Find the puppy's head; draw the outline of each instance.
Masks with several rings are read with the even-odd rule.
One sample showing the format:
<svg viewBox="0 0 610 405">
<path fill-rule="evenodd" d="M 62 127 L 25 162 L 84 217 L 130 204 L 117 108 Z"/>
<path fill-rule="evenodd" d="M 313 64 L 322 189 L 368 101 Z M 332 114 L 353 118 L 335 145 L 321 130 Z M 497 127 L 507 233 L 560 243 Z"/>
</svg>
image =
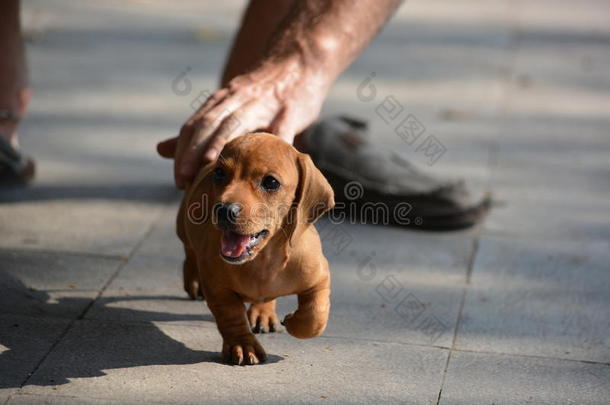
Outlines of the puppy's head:
<svg viewBox="0 0 610 405">
<path fill-rule="evenodd" d="M 301 232 L 335 204 L 331 187 L 307 155 L 301 153 L 277 137 L 267 133 L 253 133 L 236 138 L 225 146 L 214 166 L 210 168 L 206 179 L 212 211 L 212 223 L 220 242 L 220 255 L 227 263 L 238 264 L 253 260 L 271 239 L 283 241 L 288 247 L 294 244 Z"/>
</svg>

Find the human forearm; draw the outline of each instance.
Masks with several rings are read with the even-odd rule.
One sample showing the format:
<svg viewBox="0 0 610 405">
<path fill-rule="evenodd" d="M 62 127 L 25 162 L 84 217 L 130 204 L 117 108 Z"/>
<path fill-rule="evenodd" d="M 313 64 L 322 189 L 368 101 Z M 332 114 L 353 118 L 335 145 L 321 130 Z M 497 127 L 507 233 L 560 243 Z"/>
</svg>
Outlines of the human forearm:
<svg viewBox="0 0 610 405">
<path fill-rule="evenodd" d="M 271 38 L 261 64 L 276 63 L 286 60 L 292 61 L 313 74 L 323 76 L 325 81 L 332 83 L 341 72 L 350 64 L 377 33 L 401 2 L 400 0 L 306 0 L 295 2 L 294 6 Z"/>
</svg>

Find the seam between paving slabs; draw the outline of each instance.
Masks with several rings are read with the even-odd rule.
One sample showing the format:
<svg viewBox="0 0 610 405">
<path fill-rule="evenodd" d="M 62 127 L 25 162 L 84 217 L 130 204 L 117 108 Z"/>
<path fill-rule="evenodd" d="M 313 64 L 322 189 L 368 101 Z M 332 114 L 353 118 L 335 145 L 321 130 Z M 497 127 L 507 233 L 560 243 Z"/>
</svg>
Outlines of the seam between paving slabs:
<svg viewBox="0 0 610 405">
<path fill-rule="evenodd" d="M 120 272 L 148 238 L 157 225 L 159 219 L 165 211 L 161 209 L 158 215 L 151 223 L 140 240 L 133 247 L 126 258 L 120 262 L 117 268 L 104 284 L 95 297 L 81 312 L 76 318 L 72 319 L 66 327 L 51 346 L 47 352 L 36 365 L 21 384 L 19 390 L 14 394 L 9 396 L 7 402 L 15 395 L 19 394 L 21 389 L 25 386 L 39 368 L 66 335 L 73 326 L 77 320 L 81 320 L 92 306 L 101 296 L 113 280 L 117 277 Z"/>
<path fill-rule="evenodd" d="M 610 362 L 598 361 L 559 357 L 540 355 L 517 353 L 511 353 L 481 350 L 459 349 L 459 348 L 436 345 L 432 345 L 421 343 L 404 342 L 365 338 L 349 336 L 332 336 L 322 335 L 316 339 L 340 340 L 349 340 L 363 342 L 385 344 L 392 344 L 433 349 L 450 350 L 459 353 L 472 353 L 486 355 L 508 356 L 522 358 L 527 358 L 545 360 L 554 360 L 590 364 L 606 366 L 610 366 Z M 194 328 L 197 326 L 191 325 L 179 325 L 181 326 Z"/>
<path fill-rule="evenodd" d="M 53 255 L 64 255 L 84 257 L 96 259 L 115 260 L 126 260 L 127 256 L 118 254 L 95 253 L 90 251 L 68 250 L 61 250 L 46 248 L 25 247 L 21 247 L 1 246 L 0 249 L 6 249 L 17 250 L 20 252 L 25 252 L 29 253 L 33 252 L 42 254 Z"/>
<path fill-rule="evenodd" d="M 473 249 L 467 271 L 467 279 L 461 299 L 458 317 L 451 346 L 447 358 L 446 363 L 441 382 L 439 393 L 436 404 L 439 405 L 442 397 L 442 393 L 450 361 L 454 352 L 461 353 L 470 353 L 524 358 L 547 360 L 567 361 L 571 362 L 604 366 L 610 366 L 610 362 L 575 359 L 551 356 L 522 354 L 518 353 L 511 353 L 488 351 L 461 349 L 457 349 L 455 346 L 460 327 L 463 319 L 463 310 L 467 294 L 471 284 L 471 279 L 474 266 L 479 249 L 480 238 L 485 235 L 481 234 L 474 240 Z"/>
<path fill-rule="evenodd" d="M 82 401 L 87 399 L 98 400 L 102 401 L 105 403 L 119 404 L 123 405 L 137 402 L 126 402 L 123 400 L 110 398 L 106 398 L 93 396 L 63 395 L 53 395 L 53 398 L 63 399 L 61 398 L 70 399 L 74 399 Z M 46 399 L 49 397 L 44 395 L 39 394 L 27 393 L 16 393 L 10 397 L 3 405 L 7 404 L 9 400 L 18 397 L 26 397 L 42 399 Z M 167 402 L 158 402 L 153 400 L 147 399 L 145 403 L 156 404 L 160 404 L 167 405 Z"/>
<path fill-rule="evenodd" d="M 530 242 L 535 242 L 549 237 L 549 232 L 532 233 L 534 232 L 524 233 L 494 229 L 490 229 L 483 226 L 481 230 L 481 236 L 506 239 L 511 238 L 518 238 L 523 241 Z M 594 243 L 607 242 L 608 238 L 597 236 L 586 236 L 584 237 L 576 232 L 575 233 L 562 235 L 552 234 L 553 241 L 565 243 L 576 243 L 574 239 L 579 238 Z"/>
<path fill-rule="evenodd" d="M 499 116 L 505 116 L 510 102 L 511 89 L 510 85 L 511 77 L 514 73 L 515 61 L 520 40 L 519 23 L 520 2 L 512 2 L 506 1 L 505 3 L 509 14 L 506 20 L 506 30 L 508 42 L 504 50 L 506 54 L 506 58 L 502 58 L 503 66 L 508 69 L 509 74 L 503 79 L 504 85 L 504 90 L 498 99 L 495 113 Z M 442 394 L 450 361 L 455 348 L 457 337 L 462 319 L 466 296 L 470 286 L 472 273 L 477 254 L 479 250 L 479 240 L 486 229 L 482 229 L 475 239 L 470 262 L 467 271 L 467 281 L 463 293 L 453 339 L 444 370 L 436 404 L 439 405 L 442 397 Z M 494 170 L 497 165 L 497 142 L 492 141 L 488 163 L 490 172 L 489 184 L 493 184 Z M 502 78 L 501 72 L 499 77 Z"/>
<path fill-rule="evenodd" d="M 455 348 L 451 351 L 459 353 L 469 353 L 485 355 L 506 356 L 508 357 L 523 358 L 545 360 L 553 360 L 571 362 L 587 364 L 605 366 L 610 366 L 610 362 L 606 362 L 589 360 L 576 359 L 557 357 L 538 355 L 511 353 L 500 352 L 486 351 L 472 350 L 458 349 Z"/>
<path fill-rule="evenodd" d="M 466 281 L 460 302 L 457 320 L 455 326 L 452 342 L 447 357 L 444 369 L 442 374 L 440 386 L 436 404 L 439 405 L 443 390 L 447 372 L 453 351 L 454 351 L 458 333 L 461 323 L 466 296 L 471 282 L 471 277 L 476 257 L 479 250 L 479 235 L 473 241 L 473 245 L 467 268 Z"/>
</svg>

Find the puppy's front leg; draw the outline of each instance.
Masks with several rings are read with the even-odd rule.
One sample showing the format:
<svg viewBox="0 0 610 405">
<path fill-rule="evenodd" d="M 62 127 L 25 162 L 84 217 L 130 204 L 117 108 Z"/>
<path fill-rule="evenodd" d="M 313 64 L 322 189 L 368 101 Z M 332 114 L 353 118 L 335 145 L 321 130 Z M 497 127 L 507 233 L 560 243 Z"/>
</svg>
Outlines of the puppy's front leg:
<svg viewBox="0 0 610 405">
<path fill-rule="evenodd" d="M 229 290 L 215 291 L 209 291 L 205 288 L 205 293 L 208 305 L 215 318 L 219 330 L 223 339 L 223 356 L 226 361 L 238 365 L 250 365 L 257 364 L 265 361 L 266 357 L 265 351 L 250 330 L 243 301 L 237 294 Z"/>
<path fill-rule="evenodd" d="M 326 327 L 330 309 L 330 277 L 322 282 L 298 295 L 298 309 L 285 317 L 282 323 L 290 334 L 298 338 L 311 338 L 321 335 Z"/>
</svg>

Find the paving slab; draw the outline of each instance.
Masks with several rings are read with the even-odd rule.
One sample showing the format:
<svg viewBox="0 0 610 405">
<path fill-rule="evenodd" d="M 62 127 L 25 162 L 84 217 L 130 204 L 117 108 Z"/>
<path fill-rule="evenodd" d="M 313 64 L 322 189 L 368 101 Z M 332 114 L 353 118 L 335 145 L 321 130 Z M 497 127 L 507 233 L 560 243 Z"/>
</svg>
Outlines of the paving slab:
<svg viewBox="0 0 610 405">
<path fill-rule="evenodd" d="M 175 232 L 175 220 L 178 210 L 178 204 L 172 204 L 162 210 L 150 233 L 142 242 L 136 251 L 105 290 L 101 298 L 97 300 L 85 315 L 85 318 L 134 322 L 170 322 L 174 324 L 194 325 L 215 328 L 212 315 L 205 302 L 199 300 L 195 301 L 189 299 L 182 285 L 182 262 L 184 258 L 183 248 Z"/>
<path fill-rule="evenodd" d="M 468 232 L 443 235 L 414 232 L 378 226 L 366 225 L 333 224 L 328 220 L 318 224 L 330 265 L 333 285 L 331 295 L 331 314 L 326 334 L 330 336 L 355 337 L 395 342 L 428 344 L 450 346 L 466 279 L 467 269 L 473 247 L 472 235 Z M 280 303 L 279 309 L 283 314 L 292 311 L 297 307 L 294 299 Z"/>
<path fill-rule="evenodd" d="M 170 201 L 175 195 L 169 183 L 163 185 L 119 184 L 114 187 L 89 181 L 63 182 L 46 181 L 43 174 L 35 186 L 27 189 L 0 192 L 0 246 L 22 249 L 35 249 L 80 252 L 103 255 L 126 256 L 148 230 L 150 224 L 158 214 L 160 205 Z M 67 167 L 67 171 L 78 172 L 78 165 Z"/>
<path fill-rule="evenodd" d="M 610 236 L 610 210 L 607 197 L 596 197 L 569 191 L 565 193 L 549 192 L 538 190 L 532 195 L 531 189 L 525 192 L 524 188 L 508 190 L 499 188 L 494 194 L 497 198 L 497 204 L 484 227 L 486 234 L 495 235 L 508 235 L 525 238 L 531 237 L 542 238 L 546 237 L 561 240 L 608 240 Z"/>
<path fill-rule="evenodd" d="M 605 49 L 609 28 L 603 22 L 605 12 L 600 12 L 598 1 L 582 2 L 582 7 L 574 8 L 567 2 L 551 2 L 544 0 L 515 4 L 515 17 L 514 53 L 507 82 L 502 116 L 497 117 L 496 123 L 502 135 L 495 139 L 497 150 L 497 164 L 493 171 L 491 183 L 502 206 L 493 212 L 486 228 L 498 232 L 520 235 L 550 236 L 554 238 L 607 239 L 609 226 L 607 201 L 609 187 L 607 134 L 609 126 L 610 74 L 605 67 L 610 59 Z M 551 7 L 554 12 L 541 12 Z"/>
<path fill-rule="evenodd" d="M 608 272 L 609 246 L 607 242 L 562 242 L 544 239 L 521 240 L 510 238 L 482 236 L 472 274 L 471 286 L 467 293 L 456 343 L 456 348 L 488 352 L 522 354 L 599 362 L 610 362 L 610 325 L 606 316 L 610 311 L 610 276 Z"/>
<path fill-rule="evenodd" d="M 610 366 L 573 361 L 477 353 L 452 352 L 439 404 L 462 404 L 466 405 L 489 404 L 501 405 L 506 404 L 585 404 L 598 405 L 607 404 L 610 396 Z"/>
<path fill-rule="evenodd" d="M 203 328 L 162 324 L 121 324 L 87 320 L 78 321 L 62 341 L 45 361 L 22 391 L 27 394 L 109 399 L 120 398 L 127 403 L 135 402 L 208 403 L 325 403 L 368 403 L 381 400 L 393 402 L 422 403 L 434 403 L 448 352 L 442 349 L 344 339 L 318 339 L 299 341 L 285 334 L 266 335 L 261 340 L 269 355 L 269 363 L 252 367 L 229 366 L 219 363 L 221 339 L 215 331 Z M 379 382 L 374 385 L 368 384 L 371 375 L 376 375 Z"/>
<path fill-rule="evenodd" d="M 610 124 L 605 116 L 586 119 L 582 117 L 561 117 L 545 114 L 526 116 L 512 114 L 496 121 L 498 126 L 505 135 L 496 141 L 493 167 L 490 181 L 497 204 L 483 228 L 492 232 L 516 235 L 545 236 L 557 239 L 581 239 L 602 240 L 608 238 L 610 226 L 609 217 L 610 209 L 607 203 L 610 187 L 607 158 L 609 150 L 607 139 L 607 129 Z"/>
<path fill-rule="evenodd" d="M 0 295 L 0 308 L 4 313 L 24 314 L 45 317 L 51 316 L 56 317 L 75 318 L 87 307 L 114 273 L 121 262 L 117 259 L 104 257 L 83 255 L 52 251 L 46 252 L 0 248 L 0 287 L 3 291 Z"/>
<path fill-rule="evenodd" d="M 81 397 L 58 396 L 51 397 L 44 395 L 35 395 L 16 393 L 18 394 L 12 396 L 6 404 L 15 405 L 15 404 L 22 405 L 33 404 L 56 405 L 73 404 L 92 405 L 115 404 L 129 405 L 129 403 L 124 401 L 108 399 L 89 398 L 80 396 Z"/>
<path fill-rule="evenodd" d="M 46 181 L 43 173 L 37 183 L 31 188 L 21 190 L 0 192 L 0 245 L 17 249 L 36 249 L 80 252 L 105 255 L 126 256 L 148 230 L 150 224 L 158 215 L 160 204 L 164 204 L 174 198 L 175 192 L 169 182 L 161 185 L 146 185 L 135 181 L 130 184 L 112 186 L 81 179 L 73 183 Z M 68 166 L 67 171 L 78 172 L 80 165 Z M 124 171 L 118 175 L 126 176 Z M 44 172 L 44 162 L 41 169 Z"/>
<path fill-rule="evenodd" d="M 0 319 L 0 401 L 16 391 L 27 379 L 51 348 L 69 324 L 68 320 L 62 319 L 44 318 L 7 314 L 2 313 Z"/>
<path fill-rule="evenodd" d="M 0 391 L 0 403 L 5 404 L 9 401 L 10 398 L 19 392 L 19 388 L 1 388 Z"/>
</svg>

